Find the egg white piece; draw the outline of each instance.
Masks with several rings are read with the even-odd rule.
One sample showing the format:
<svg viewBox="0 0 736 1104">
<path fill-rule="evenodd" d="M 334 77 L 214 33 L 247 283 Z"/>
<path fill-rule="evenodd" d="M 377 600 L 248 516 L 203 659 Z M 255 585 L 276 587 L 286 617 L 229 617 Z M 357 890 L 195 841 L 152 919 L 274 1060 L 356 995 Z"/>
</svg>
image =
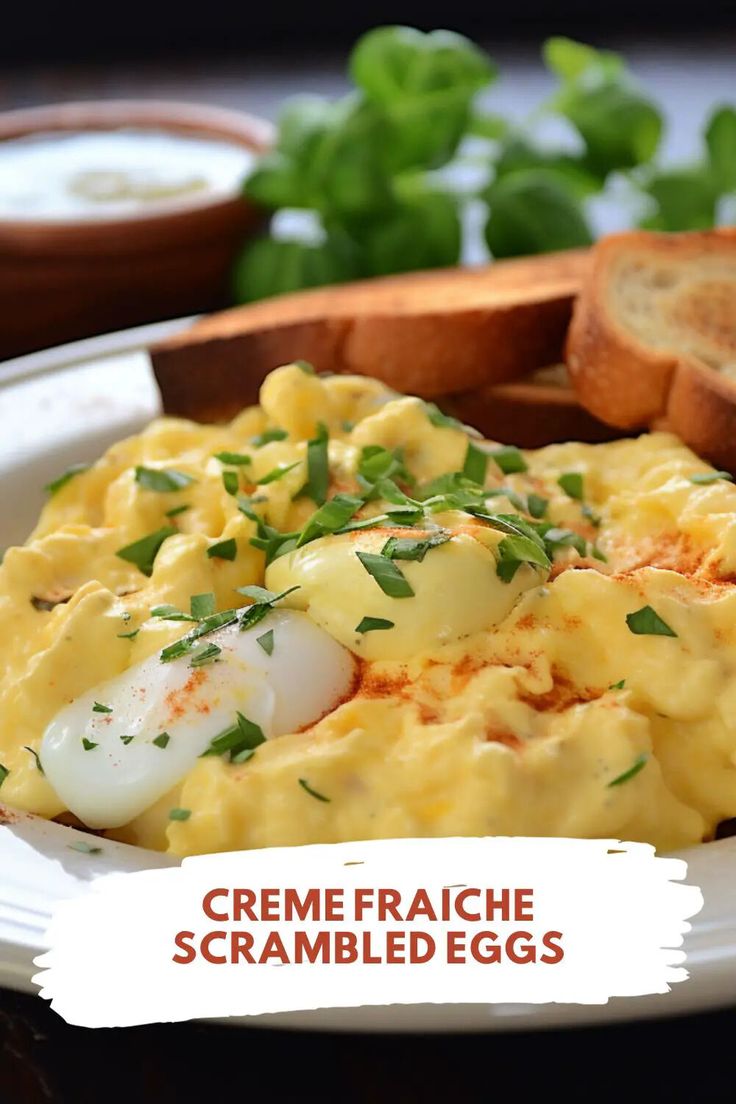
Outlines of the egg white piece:
<svg viewBox="0 0 736 1104">
<path fill-rule="evenodd" d="M 217 735 L 235 723 L 237 711 L 259 726 L 268 739 L 299 730 L 331 711 L 351 691 L 356 667 L 350 653 L 303 613 L 281 609 L 269 613 L 259 624 L 243 632 L 236 623 L 206 635 L 200 644 L 216 644 L 221 650 L 216 662 L 192 668 L 191 653 L 168 663 L 162 662 L 158 653 L 81 696 L 59 712 L 44 734 L 39 757 L 48 780 L 70 811 L 91 828 L 120 827 L 147 809 L 183 778 Z M 273 648 L 271 656 L 257 641 L 267 631 L 273 631 Z M 111 712 L 94 711 L 95 702 Z M 169 739 L 153 743 L 164 733 Z"/>
</svg>

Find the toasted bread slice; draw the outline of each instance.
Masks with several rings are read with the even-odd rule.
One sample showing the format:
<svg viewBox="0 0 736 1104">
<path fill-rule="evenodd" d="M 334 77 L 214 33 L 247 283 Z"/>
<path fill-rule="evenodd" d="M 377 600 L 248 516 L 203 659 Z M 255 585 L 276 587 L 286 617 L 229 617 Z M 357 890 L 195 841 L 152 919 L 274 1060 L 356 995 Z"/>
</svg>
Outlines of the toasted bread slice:
<svg viewBox="0 0 736 1104">
<path fill-rule="evenodd" d="M 512 379 L 560 358 L 574 298 L 588 269 L 588 251 L 581 250 L 501 262 L 478 269 L 448 269 L 383 278 L 285 295 L 204 318 L 189 329 L 155 346 L 150 352 L 166 412 L 200 420 L 223 420 L 256 398 L 259 385 L 271 368 L 298 358 L 310 361 L 318 370 L 376 376 L 398 390 L 430 398 Z"/>
<path fill-rule="evenodd" d="M 624 233 L 604 239 L 594 248 L 591 275 L 576 303 L 565 352 L 573 386 L 583 405 L 596 416 L 618 427 L 644 427 L 665 415 L 674 431 L 705 455 L 714 455 L 716 426 L 734 425 L 732 406 L 736 406 L 736 380 L 726 373 L 736 368 L 736 228 L 709 232 L 667 235 L 643 232 Z M 697 421 L 708 416 L 708 425 Z"/>
<path fill-rule="evenodd" d="M 438 401 L 442 409 L 481 431 L 485 437 L 524 448 L 536 448 L 553 443 L 573 440 L 594 443 L 612 440 L 621 435 L 620 431 L 596 418 L 581 405 L 569 382 L 565 365 L 556 365 L 539 370 L 523 380 L 484 387 L 457 395 L 446 396 Z"/>
</svg>

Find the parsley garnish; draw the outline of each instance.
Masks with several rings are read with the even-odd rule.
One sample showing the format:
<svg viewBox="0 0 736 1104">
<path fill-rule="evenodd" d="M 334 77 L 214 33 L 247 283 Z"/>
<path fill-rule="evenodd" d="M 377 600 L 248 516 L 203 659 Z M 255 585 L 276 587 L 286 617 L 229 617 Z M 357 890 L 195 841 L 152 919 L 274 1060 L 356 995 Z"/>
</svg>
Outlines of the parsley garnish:
<svg viewBox="0 0 736 1104">
<path fill-rule="evenodd" d="M 95 701 L 93 705 L 93 710 L 91 711 L 98 713 L 109 714 L 113 712 L 112 708 L 99 702 Z"/>
<path fill-rule="evenodd" d="M 191 815 L 191 810 L 186 808 L 176 807 L 169 810 L 168 819 L 174 821 L 187 821 Z"/>
<path fill-rule="evenodd" d="M 329 486 L 328 431 L 324 424 L 318 423 L 316 436 L 307 443 L 307 481 L 296 497 L 307 495 L 320 507 L 326 500 Z"/>
<path fill-rule="evenodd" d="M 286 439 L 288 435 L 287 431 L 277 427 L 266 430 L 259 434 L 251 438 L 251 442 L 257 449 L 269 443 Z"/>
<path fill-rule="evenodd" d="M 720 470 L 710 472 L 698 473 L 689 477 L 691 483 L 698 485 L 706 485 L 721 480 L 733 482 L 733 475 L 729 472 Z"/>
<path fill-rule="evenodd" d="M 84 463 L 78 463 L 70 466 L 57 478 L 45 485 L 44 489 L 49 495 L 53 496 L 59 491 L 77 475 L 89 469 L 91 465 Z"/>
<path fill-rule="evenodd" d="M 121 735 L 120 738 L 121 742 L 126 746 L 132 742 L 134 738 L 134 735 Z"/>
<path fill-rule="evenodd" d="M 191 509 L 191 504 L 182 504 L 177 506 L 173 507 L 165 512 L 165 517 L 172 518 L 187 511 Z"/>
<path fill-rule="evenodd" d="M 424 538 L 399 538 L 392 536 L 386 542 L 381 551 L 381 555 L 394 560 L 398 559 L 422 562 L 427 552 L 431 549 L 442 545 L 450 540 L 451 534 L 443 529 Z"/>
<path fill-rule="evenodd" d="M 323 536 L 328 533 L 333 533 L 343 528 L 363 504 L 363 499 L 354 495 L 339 493 L 323 504 L 309 519 L 303 528 L 296 542 L 296 547 L 300 547 L 312 540 Z"/>
<path fill-rule="evenodd" d="M 374 631 L 387 630 L 393 628 L 395 623 L 387 619 L 368 616 L 364 616 L 356 627 L 355 632 L 362 634 Z"/>
<path fill-rule="evenodd" d="M 239 476 L 237 471 L 230 470 L 222 471 L 222 480 L 223 486 L 228 495 L 234 496 L 237 495 L 239 488 Z"/>
<path fill-rule="evenodd" d="M 299 785 L 312 797 L 324 803 L 330 803 L 331 799 L 312 788 L 305 778 L 299 778 L 298 781 Z"/>
<path fill-rule="evenodd" d="M 196 620 L 196 618 L 180 610 L 176 607 L 170 604 L 162 604 L 151 608 L 150 613 L 152 617 L 166 620 L 190 622 Z"/>
<path fill-rule="evenodd" d="M 43 775 L 45 774 L 38 752 L 30 746 L 24 745 L 24 749 L 26 750 L 34 757 L 37 770 Z"/>
<path fill-rule="evenodd" d="M 161 662 L 169 662 L 188 653 L 199 638 L 219 628 L 223 627 L 236 621 L 240 612 L 234 608 L 211 615 L 205 618 L 194 628 L 178 640 L 163 649 L 160 655 Z"/>
<path fill-rule="evenodd" d="M 250 757 L 238 758 L 246 752 L 253 753 L 256 747 L 265 742 L 265 737 L 261 728 L 256 723 L 249 720 L 238 711 L 236 723 L 213 738 L 207 750 L 203 753 L 201 757 L 218 756 L 229 753 L 231 762 L 241 762 Z"/>
<path fill-rule="evenodd" d="M 230 538 L 218 542 L 210 546 L 207 550 L 207 556 L 210 558 L 217 558 L 229 561 L 234 561 L 237 553 L 237 545 L 234 538 Z"/>
<path fill-rule="evenodd" d="M 190 596 L 190 608 L 191 616 L 198 621 L 210 616 L 215 613 L 215 597 L 213 593 L 205 593 L 201 594 Z"/>
<path fill-rule="evenodd" d="M 235 466 L 243 466 L 251 463 L 252 459 L 250 455 L 227 451 L 222 451 L 215 454 L 215 458 L 219 460 L 223 464 Z"/>
<path fill-rule="evenodd" d="M 196 652 L 191 656 L 190 665 L 193 668 L 198 668 L 207 665 L 212 662 L 216 662 L 222 651 L 220 647 L 213 643 L 209 643 L 203 647 L 200 651 Z"/>
<path fill-rule="evenodd" d="M 384 479 L 388 479 L 395 476 L 407 483 L 413 484 L 415 481 L 405 466 L 401 449 L 391 450 L 379 445 L 370 445 L 362 448 L 358 469 L 359 481 L 366 490 L 373 489 L 374 485 Z"/>
<path fill-rule="evenodd" d="M 544 550 L 531 538 L 522 534 L 505 536 L 498 545 L 499 559 L 497 566 L 497 574 L 505 582 L 510 582 L 514 577 L 518 569 L 522 564 L 526 563 L 542 567 L 547 571 L 551 567 L 550 562 Z"/>
<path fill-rule="evenodd" d="M 138 465 L 135 469 L 135 481 L 145 489 L 161 493 L 174 492 L 182 489 L 195 481 L 194 477 L 185 473 L 172 469 L 153 469 Z"/>
<path fill-rule="evenodd" d="M 439 428 L 451 428 L 465 430 L 463 423 L 456 418 L 441 411 L 435 403 L 431 402 L 424 402 L 424 408 L 428 418 L 432 425 Z"/>
<path fill-rule="evenodd" d="M 125 639 L 130 639 L 132 640 L 136 638 L 140 631 L 140 627 L 125 633 L 116 634 L 118 638 Z"/>
<path fill-rule="evenodd" d="M 610 685 L 608 690 L 622 690 L 625 686 L 625 679 L 622 679 L 617 682 Z"/>
<path fill-rule="evenodd" d="M 490 450 L 489 454 L 504 474 L 521 473 L 526 472 L 528 468 L 527 464 L 521 452 L 516 446 L 506 445 Z"/>
<path fill-rule="evenodd" d="M 559 487 L 571 498 L 582 502 L 584 492 L 583 477 L 581 473 L 577 472 L 568 472 L 560 475 L 557 481 Z"/>
<path fill-rule="evenodd" d="M 469 439 L 462 469 L 462 475 L 482 487 L 485 482 L 489 458 L 488 453 Z"/>
<path fill-rule="evenodd" d="M 414 592 L 410 584 L 401 571 L 392 560 L 383 555 L 357 551 L 356 555 L 366 570 L 374 579 L 383 592 L 392 598 L 404 598 L 414 596 Z"/>
<path fill-rule="evenodd" d="M 633 634 L 642 635 L 658 635 L 672 637 L 677 637 L 677 633 L 663 620 L 659 616 L 651 606 L 648 605 L 626 616 L 626 622 L 629 629 Z"/>
<path fill-rule="evenodd" d="M 170 741 L 170 735 L 166 732 L 162 732 L 153 739 L 152 742 L 154 745 L 162 749 L 166 748 Z"/>
<path fill-rule="evenodd" d="M 263 620 L 274 604 L 300 587 L 294 586 L 278 594 L 256 585 L 251 585 L 240 588 L 236 588 L 236 592 L 251 599 L 253 604 L 241 611 L 239 616 L 240 630 L 245 631 L 250 629 Z"/>
<path fill-rule="evenodd" d="M 292 361 L 295 366 L 302 370 L 306 375 L 317 375 L 314 366 L 309 362 L 302 359 Z"/>
<path fill-rule="evenodd" d="M 288 464 L 280 465 L 270 471 L 256 481 L 258 486 L 266 485 L 279 480 L 302 462 L 298 460 Z"/>
<path fill-rule="evenodd" d="M 1 763 L 0 764 L 0 788 L 10 773 L 10 770 Z"/>
<path fill-rule="evenodd" d="M 274 644 L 274 630 L 268 630 L 268 631 L 257 637 L 257 642 L 265 653 L 270 656 L 273 654 Z"/>
<path fill-rule="evenodd" d="M 528 512 L 533 518 L 538 519 L 544 517 L 548 506 L 548 499 L 540 496 L 534 493 L 528 495 L 527 506 Z"/>
<path fill-rule="evenodd" d="M 622 784 L 628 781 L 641 771 L 648 761 L 648 754 L 642 753 L 635 761 L 632 766 L 607 784 L 607 788 L 611 788 Z"/>
<path fill-rule="evenodd" d="M 146 576 L 151 576 L 155 559 L 164 541 L 178 532 L 177 528 L 170 526 L 166 526 L 118 550 L 116 554 L 119 558 L 132 563 Z"/>
<path fill-rule="evenodd" d="M 99 746 L 97 742 L 92 741 L 85 737 L 82 737 L 82 744 L 85 751 L 92 750 Z"/>
</svg>

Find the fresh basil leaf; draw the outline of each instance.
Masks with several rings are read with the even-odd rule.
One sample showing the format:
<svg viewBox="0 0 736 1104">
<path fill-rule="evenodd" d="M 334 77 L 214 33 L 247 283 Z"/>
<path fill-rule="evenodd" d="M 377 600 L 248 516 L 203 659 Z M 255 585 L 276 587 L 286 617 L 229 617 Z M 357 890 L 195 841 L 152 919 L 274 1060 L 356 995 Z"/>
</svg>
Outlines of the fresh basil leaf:
<svg viewBox="0 0 736 1104">
<path fill-rule="evenodd" d="M 274 644 L 274 630 L 269 630 L 256 638 L 256 641 L 265 653 L 270 656 L 273 654 Z"/>
<path fill-rule="evenodd" d="M 381 551 L 381 555 L 393 560 L 405 560 L 422 562 L 428 551 L 448 542 L 451 538 L 451 534 L 443 529 L 424 538 L 399 538 L 392 536 L 386 542 Z"/>
<path fill-rule="evenodd" d="M 557 482 L 560 488 L 571 498 L 582 502 L 584 491 L 584 487 L 583 474 L 572 471 L 564 473 L 558 478 Z"/>
<path fill-rule="evenodd" d="M 547 511 L 549 500 L 534 493 L 528 495 L 527 503 L 528 513 L 535 519 L 543 518 Z"/>
<path fill-rule="evenodd" d="M 708 121 L 705 133 L 705 139 L 708 152 L 710 168 L 720 191 L 727 192 L 736 189 L 736 109 L 729 104 L 716 109 Z"/>
<path fill-rule="evenodd" d="M 229 754 L 231 762 L 235 761 L 235 757 L 245 751 L 252 751 L 266 741 L 261 727 L 247 718 L 238 711 L 236 723 L 212 739 L 209 746 L 202 757 L 215 756 Z"/>
<path fill-rule="evenodd" d="M 471 440 L 469 439 L 463 465 L 462 475 L 476 484 L 484 487 L 489 459 L 489 453 L 478 446 Z"/>
<path fill-rule="evenodd" d="M 381 631 L 388 630 L 394 627 L 395 623 L 387 619 L 368 616 L 364 616 L 354 630 L 356 633 L 363 634 L 374 631 Z"/>
<path fill-rule="evenodd" d="M 523 473 L 528 470 L 528 466 L 522 454 L 518 448 L 510 445 L 490 449 L 488 454 L 504 474 Z"/>
<path fill-rule="evenodd" d="M 267 444 L 272 442 L 284 440 L 288 438 L 288 432 L 278 427 L 273 427 L 251 438 L 251 442 L 256 448 L 260 448 Z"/>
<path fill-rule="evenodd" d="M 190 666 L 193 668 L 200 668 L 218 660 L 222 650 L 219 646 L 213 643 L 205 644 L 199 651 L 193 652 L 190 657 Z"/>
<path fill-rule="evenodd" d="M 302 289 L 346 282 L 362 275 L 356 256 L 355 246 L 346 236 L 333 231 L 317 244 L 308 242 L 279 240 L 267 237 L 250 242 L 241 254 L 235 266 L 233 292 L 236 302 L 245 303 Z"/>
<path fill-rule="evenodd" d="M 312 540 L 342 529 L 363 505 L 363 499 L 357 496 L 342 493 L 338 493 L 331 499 L 323 504 L 309 519 L 303 528 L 295 546 L 300 547 Z"/>
<path fill-rule="evenodd" d="M 252 459 L 249 455 L 235 452 L 226 451 L 222 451 L 215 454 L 215 458 L 225 465 L 238 466 L 244 466 L 251 463 Z"/>
<path fill-rule="evenodd" d="M 215 596 L 213 593 L 204 593 L 190 596 L 190 610 L 192 618 L 198 621 L 207 618 L 214 614 L 216 609 Z"/>
<path fill-rule="evenodd" d="M 178 640 L 163 649 L 159 657 L 161 662 L 170 662 L 190 652 L 197 640 L 215 630 L 235 622 L 240 614 L 240 610 L 231 609 L 217 613 L 205 618 L 194 628 Z"/>
<path fill-rule="evenodd" d="M 187 614 L 170 604 L 162 604 L 151 608 L 150 613 L 151 617 L 167 620 L 176 621 L 196 621 L 195 617 Z"/>
<path fill-rule="evenodd" d="M 320 507 L 326 500 L 329 487 L 329 473 L 328 432 L 326 426 L 321 423 L 317 426 L 316 436 L 307 443 L 307 482 L 298 494 L 310 497 Z"/>
<path fill-rule="evenodd" d="M 493 255 L 497 259 L 532 253 L 542 253 L 591 245 L 592 234 L 579 199 L 563 174 L 543 168 L 513 172 L 493 182 L 484 196 L 491 207 L 485 231 L 486 240 Z"/>
</svg>

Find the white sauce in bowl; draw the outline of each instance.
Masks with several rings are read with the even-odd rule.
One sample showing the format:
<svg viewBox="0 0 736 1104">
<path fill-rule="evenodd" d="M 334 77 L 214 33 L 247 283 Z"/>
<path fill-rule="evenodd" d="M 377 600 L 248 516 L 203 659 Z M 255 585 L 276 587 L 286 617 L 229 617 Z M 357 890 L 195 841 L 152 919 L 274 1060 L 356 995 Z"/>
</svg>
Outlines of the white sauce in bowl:
<svg viewBox="0 0 736 1104">
<path fill-rule="evenodd" d="M 105 131 L 53 132 L 0 141 L 0 220 L 51 220 L 58 221 L 110 219 L 159 210 L 188 203 L 236 196 L 256 154 L 228 140 L 161 130 L 131 128 Z"/>
</svg>

